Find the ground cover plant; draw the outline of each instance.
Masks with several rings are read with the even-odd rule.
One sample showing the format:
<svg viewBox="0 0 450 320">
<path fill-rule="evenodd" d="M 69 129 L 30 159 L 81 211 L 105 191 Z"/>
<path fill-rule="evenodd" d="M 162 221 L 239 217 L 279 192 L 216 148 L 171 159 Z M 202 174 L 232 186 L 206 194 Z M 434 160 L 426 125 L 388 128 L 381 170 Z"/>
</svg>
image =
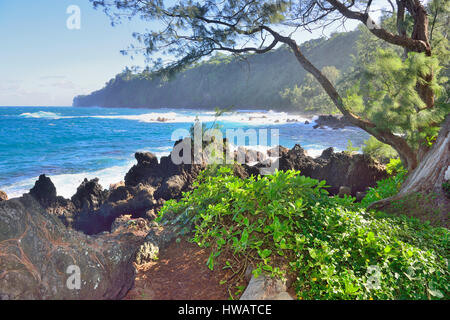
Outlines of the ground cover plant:
<svg viewBox="0 0 450 320">
<path fill-rule="evenodd" d="M 210 247 L 212 251 L 207 265 L 214 271 L 216 259 L 222 255 L 234 257 L 219 267 L 232 268 L 238 275 L 248 263 L 254 266 L 253 273 L 257 277 L 263 273 L 273 276 L 292 277 L 298 299 L 449 299 L 448 241 L 449 231 L 444 228 L 436 228 L 405 216 L 390 216 L 381 212 L 369 211 L 364 204 L 355 203 L 353 198 L 330 197 L 326 190 L 326 182 L 305 177 L 295 171 L 277 172 L 273 175 L 256 178 L 241 179 L 234 176 L 231 167 L 219 167 L 214 174 L 210 171 L 200 174 L 193 191 L 186 193 L 180 201 L 169 200 L 161 210 L 159 220 L 170 214 L 176 214 L 187 223 L 194 223 L 192 241 L 203 247 Z"/>
</svg>

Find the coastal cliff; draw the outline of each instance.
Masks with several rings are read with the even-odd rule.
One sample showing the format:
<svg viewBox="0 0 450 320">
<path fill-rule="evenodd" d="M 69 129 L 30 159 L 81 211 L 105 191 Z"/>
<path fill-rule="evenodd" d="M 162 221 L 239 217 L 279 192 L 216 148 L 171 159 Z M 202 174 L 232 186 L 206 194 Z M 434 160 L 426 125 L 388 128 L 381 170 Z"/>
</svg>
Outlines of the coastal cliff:
<svg viewBox="0 0 450 320">
<path fill-rule="evenodd" d="M 261 55 L 248 55 L 243 60 L 223 55 L 219 55 L 189 68 L 178 74 L 172 79 L 163 79 L 149 72 L 134 74 L 128 69 L 106 83 L 105 87 L 88 95 L 74 97 L 73 106 L 78 107 L 100 106 L 108 107 L 157 108 L 165 107 L 172 108 L 190 108 L 213 109 L 217 107 L 226 108 L 232 106 L 236 108 L 253 109 L 302 110 L 302 106 L 294 106 L 283 100 L 280 93 L 286 89 L 302 83 L 307 73 L 298 63 L 288 48 L 281 47 L 271 52 Z M 356 54 L 356 47 L 355 43 L 359 34 L 358 30 L 350 32 L 333 34 L 329 39 L 310 40 L 301 46 L 304 52 L 319 69 L 328 66 L 334 67 L 342 73 L 348 70 L 352 64 L 352 55 Z"/>
</svg>

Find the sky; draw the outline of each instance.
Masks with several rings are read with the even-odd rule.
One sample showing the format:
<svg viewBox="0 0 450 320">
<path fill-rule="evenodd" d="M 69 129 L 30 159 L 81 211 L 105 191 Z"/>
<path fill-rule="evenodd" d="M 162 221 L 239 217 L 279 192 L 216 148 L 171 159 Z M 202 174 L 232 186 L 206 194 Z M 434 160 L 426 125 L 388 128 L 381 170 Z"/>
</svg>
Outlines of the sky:
<svg viewBox="0 0 450 320">
<path fill-rule="evenodd" d="M 159 27 L 158 25 L 146 23 L 138 20 L 128 22 L 112 27 L 108 17 L 100 10 L 94 10 L 89 0 L 0 0 L 0 37 L 2 41 L 2 47 L 0 51 L 0 106 L 71 106 L 74 96 L 91 92 L 102 88 L 106 82 L 127 67 L 136 66 L 145 67 L 143 57 L 137 57 L 133 60 L 128 56 L 124 56 L 119 52 L 133 43 L 132 32 Z M 73 14 L 67 11 L 72 4 L 80 8 L 80 29 L 69 29 L 66 22 Z M 300 32 L 295 37 L 299 43 L 314 38 L 320 37 L 321 33 Z M 353 21 L 346 29 L 352 29 L 357 25 Z"/>
</svg>

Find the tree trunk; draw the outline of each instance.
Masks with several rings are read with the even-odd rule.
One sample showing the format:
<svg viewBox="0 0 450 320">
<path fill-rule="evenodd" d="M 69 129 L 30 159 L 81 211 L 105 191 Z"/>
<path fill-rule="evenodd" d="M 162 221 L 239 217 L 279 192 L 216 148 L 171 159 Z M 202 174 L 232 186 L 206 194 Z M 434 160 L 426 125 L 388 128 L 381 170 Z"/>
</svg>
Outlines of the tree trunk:
<svg viewBox="0 0 450 320">
<path fill-rule="evenodd" d="M 414 203 L 409 203 L 409 205 L 414 206 L 418 205 L 416 210 L 422 210 L 423 215 L 419 214 L 418 217 L 435 223 L 442 226 L 449 227 L 449 221 L 448 217 L 450 210 L 450 201 L 448 193 L 444 190 L 443 186 L 445 182 L 449 183 L 450 169 L 450 115 L 448 115 L 441 129 L 438 137 L 432 148 L 425 156 L 416 169 L 409 176 L 396 196 L 375 202 L 368 207 L 379 210 L 393 211 L 394 203 L 407 202 L 412 199 L 418 200 L 416 195 L 420 194 L 421 200 Z M 407 214 L 412 212 L 408 211 L 402 212 Z M 427 200 L 424 195 L 429 197 Z M 429 210 L 431 206 L 432 210 Z"/>
<path fill-rule="evenodd" d="M 442 185 L 445 179 L 445 172 L 447 171 L 450 164 L 450 116 L 449 115 L 441 128 L 438 138 L 431 149 L 426 155 L 414 172 L 413 171 L 403 185 L 401 190 L 397 196 L 403 196 L 412 192 L 433 192 L 443 194 Z"/>
</svg>

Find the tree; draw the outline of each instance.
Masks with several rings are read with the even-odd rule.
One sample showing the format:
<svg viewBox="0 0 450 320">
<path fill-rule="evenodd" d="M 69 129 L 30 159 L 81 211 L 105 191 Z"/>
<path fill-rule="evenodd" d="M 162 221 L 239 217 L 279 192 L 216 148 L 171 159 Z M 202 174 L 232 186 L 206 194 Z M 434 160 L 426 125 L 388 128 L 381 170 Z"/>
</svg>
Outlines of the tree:
<svg viewBox="0 0 450 320">
<path fill-rule="evenodd" d="M 235 54 L 256 53 L 260 54 L 270 51 L 280 44 L 285 44 L 290 48 L 301 66 L 319 82 L 336 107 L 350 122 L 366 131 L 382 142 L 390 145 L 397 151 L 406 167 L 412 172 L 429 149 L 424 140 L 412 145 L 405 136 L 397 134 L 394 130 L 399 126 L 389 127 L 384 119 L 378 118 L 371 119 L 369 114 L 352 110 L 354 103 L 364 104 L 366 101 L 353 95 L 345 99 L 340 95 L 331 81 L 305 57 L 292 35 L 298 29 L 324 28 L 347 19 L 361 21 L 373 35 L 386 42 L 399 47 L 412 59 L 425 59 L 426 67 L 418 68 L 408 88 L 413 87 L 419 98 L 420 105 L 408 105 L 408 112 L 428 114 L 432 110 L 443 106 L 435 103 L 437 84 L 432 56 L 431 34 L 433 27 L 429 28 L 429 19 L 426 6 L 418 0 L 386 0 L 396 21 L 396 32 L 392 32 L 385 28 L 376 24 L 369 14 L 372 6 L 372 0 L 315 0 L 295 1 L 247 0 L 203 1 L 181 0 L 170 6 L 165 6 L 162 0 L 91 0 L 95 7 L 103 7 L 114 23 L 123 18 L 138 17 L 147 21 L 157 20 L 162 26 L 160 30 L 133 34 L 143 46 L 131 50 L 144 52 L 147 57 L 155 62 L 155 66 L 159 71 L 175 72 L 194 62 L 217 51 L 229 52 Z M 432 127 L 437 128 L 441 119 L 436 120 L 437 113 L 423 122 Z M 165 65 L 161 59 L 153 59 L 162 54 L 168 54 L 176 60 Z M 438 3 L 437 15 L 444 11 Z M 401 101 L 407 103 L 418 103 L 417 98 L 412 101 Z M 421 132 L 424 126 L 419 126 L 416 131 Z M 382 98 L 387 97 L 391 93 L 386 93 Z"/>
<path fill-rule="evenodd" d="M 449 188 L 450 180 L 450 116 L 447 117 L 443 124 L 436 141 L 433 145 L 431 151 L 427 153 L 416 169 L 407 178 L 399 192 L 395 196 L 377 201 L 371 204 L 369 208 L 391 212 L 398 212 L 400 207 L 401 213 L 407 212 L 410 216 L 416 216 L 421 219 L 431 221 L 438 225 L 449 227 L 450 198 Z"/>
<path fill-rule="evenodd" d="M 367 154 L 376 159 L 382 163 L 388 163 L 391 159 L 398 158 L 398 154 L 393 148 L 388 145 L 382 143 L 372 136 L 370 136 L 368 140 L 366 140 L 361 148 L 363 154 Z"/>
<path fill-rule="evenodd" d="M 312 112 L 329 113 L 337 113 L 338 111 L 329 97 L 320 85 L 312 75 L 308 73 L 300 86 L 295 85 L 293 88 L 287 88 L 283 91 L 280 94 L 284 101 L 293 107 Z M 339 78 L 340 72 L 338 69 L 333 66 L 324 66 L 321 71 L 330 81 L 335 86 Z"/>
</svg>

